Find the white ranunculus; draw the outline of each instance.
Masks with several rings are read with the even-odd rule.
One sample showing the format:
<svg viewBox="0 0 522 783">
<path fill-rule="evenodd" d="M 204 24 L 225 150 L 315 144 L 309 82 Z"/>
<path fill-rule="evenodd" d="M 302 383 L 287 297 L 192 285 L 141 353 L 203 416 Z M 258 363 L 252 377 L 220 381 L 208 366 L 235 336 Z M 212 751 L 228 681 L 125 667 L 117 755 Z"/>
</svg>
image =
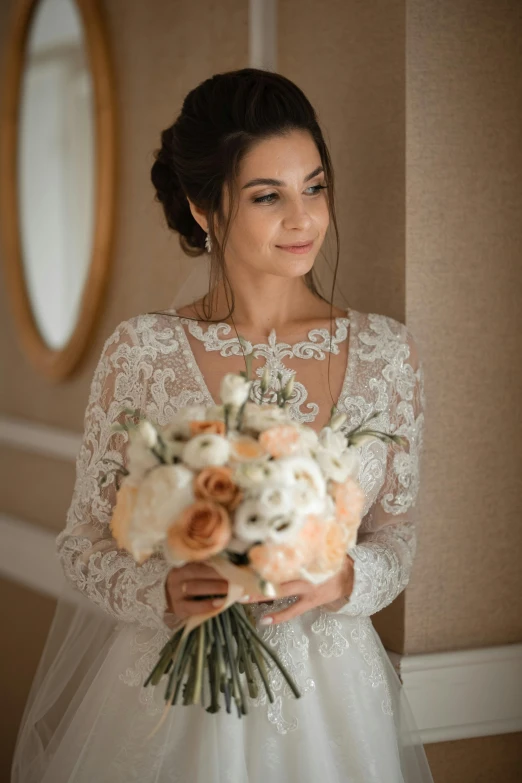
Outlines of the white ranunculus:
<svg viewBox="0 0 522 783">
<path fill-rule="evenodd" d="M 310 450 L 314 450 L 318 447 L 319 438 L 318 434 L 309 426 L 299 425 L 298 429 L 299 429 L 300 434 L 303 441 Z"/>
<path fill-rule="evenodd" d="M 152 448 L 157 444 L 158 438 L 158 434 L 156 429 L 148 420 L 142 420 L 136 428 L 129 430 L 129 442 L 126 453 L 127 463 L 127 468 L 129 472 L 128 478 L 131 483 L 136 484 L 140 483 L 150 470 L 158 466 L 160 462 L 157 456 L 152 452 Z"/>
<path fill-rule="evenodd" d="M 293 494 L 290 487 L 278 485 L 264 486 L 261 491 L 257 499 L 260 511 L 264 515 L 268 517 L 290 513 L 293 507 Z"/>
<path fill-rule="evenodd" d="M 206 407 L 200 404 L 187 406 L 181 409 L 175 414 L 167 425 L 163 429 L 163 435 L 165 440 L 174 439 L 178 437 L 186 438 L 190 438 L 190 431 L 189 422 L 192 420 L 201 421 L 206 419 Z"/>
<path fill-rule="evenodd" d="M 214 465 L 223 465 L 228 461 L 230 449 L 230 445 L 226 437 L 213 433 L 202 433 L 195 436 L 184 445 L 182 456 L 182 461 L 195 470 L 199 470 L 207 466 Z"/>
<path fill-rule="evenodd" d="M 223 378 L 220 387 L 220 396 L 224 405 L 233 405 L 239 407 L 248 399 L 252 382 L 240 375 L 235 373 L 227 373 Z"/>
<path fill-rule="evenodd" d="M 290 419 L 286 411 L 278 406 L 269 404 L 259 405 L 255 403 L 247 403 L 243 415 L 243 427 L 259 433 L 275 425 L 280 424 L 289 423 Z"/>
<path fill-rule="evenodd" d="M 261 513 L 257 499 L 251 498 L 240 503 L 235 512 L 234 521 L 234 535 L 241 541 L 252 543 L 257 542 L 264 542 L 267 538 L 270 532 L 270 522 L 267 516 Z"/>
<path fill-rule="evenodd" d="M 166 536 L 167 530 L 185 508 L 194 502 L 193 481 L 194 473 L 183 465 L 163 465 L 153 470 L 144 478 L 137 492 L 135 505 L 129 527 L 129 539 L 133 556 L 138 560 L 143 556 L 149 556 L 160 547 Z"/>
<path fill-rule="evenodd" d="M 277 544 L 291 544 L 303 526 L 305 521 L 306 517 L 297 510 L 291 510 L 286 513 L 270 518 L 270 529 L 267 538 L 268 541 Z"/>
<path fill-rule="evenodd" d="M 305 456 L 290 456 L 273 460 L 271 464 L 275 466 L 279 473 L 281 483 L 286 485 L 301 482 L 305 485 L 310 487 L 319 497 L 324 498 L 326 491 L 326 485 L 324 477 L 318 464 L 313 458 Z"/>
<path fill-rule="evenodd" d="M 224 405 L 210 405 L 206 410 L 206 417 L 205 415 L 206 420 L 219 420 L 224 421 Z"/>
<path fill-rule="evenodd" d="M 280 476 L 275 460 L 256 460 L 258 461 L 240 463 L 234 468 L 233 479 L 243 490 L 255 491 L 274 483 L 280 483 Z"/>
<path fill-rule="evenodd" d="M 317 461 L 325 477 L 334 481 L 342 483 L 349 477 L 357 478 L 360 466 L 360 457 L 359 450 L 354 447 L 350 447 L 340 455 L 333 454 L 328 451 L 322 451 L 317 454 Z"/>
<path fill-rule="evenodd" d="M 175 458 L 180 458 L 182 454 L 185 445 L 185 441 L 172 439 L 165 442 L 164 458 L 167 464 L 172 464 Z"/>
<path fill-rule="evenodd" d="M 323 512 L 325 497 L 317 493 L 315 489 L 306 482 L 300 481 L 292 488 L 292 497 L 295 510 L 301 515 L 310 514 L 317 514 Z"/>
<path fill-rule="evenodd" d="M 324 450 L 335 456 L 339 456 L 347 449 L 347 440 L 344 434 L 339 431 L 335 431 L 326 425 L 321 431 L 319 435 L 319 444 L 322 450 Z"/>
</svg>

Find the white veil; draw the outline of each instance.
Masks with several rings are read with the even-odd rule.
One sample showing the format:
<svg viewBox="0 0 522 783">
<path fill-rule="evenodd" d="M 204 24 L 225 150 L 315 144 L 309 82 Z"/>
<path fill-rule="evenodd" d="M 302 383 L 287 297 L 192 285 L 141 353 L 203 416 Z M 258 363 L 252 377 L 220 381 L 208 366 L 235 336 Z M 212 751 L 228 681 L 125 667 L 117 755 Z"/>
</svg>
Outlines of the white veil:
<svg viewBox="0 0 522 783">
<path fill-rule="evenodd" d="M 118 621 L 99 608 L 64 579 L 40 660 L 33 679 L 19 727 L 13 760 L 11 783 L 41 783 L 54 751 L 61 744 L 72 716 L 95 680 L 99 667 L 111 648 Z M 203 257 L 196 259 L 192 270 L 168 307 L 175 309 L 199 299 L 209 290 L 210 258 L 206 253 Z"/>
</svg>

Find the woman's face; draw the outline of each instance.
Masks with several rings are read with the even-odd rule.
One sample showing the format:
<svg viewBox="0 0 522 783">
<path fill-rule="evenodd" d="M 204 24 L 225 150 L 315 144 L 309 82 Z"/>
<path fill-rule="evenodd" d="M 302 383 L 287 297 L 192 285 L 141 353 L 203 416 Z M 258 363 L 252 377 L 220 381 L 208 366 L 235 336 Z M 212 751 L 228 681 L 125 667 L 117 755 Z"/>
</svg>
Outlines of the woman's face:
<svg viewBox="0 0 522 783">
<path fill-rule="evenodd" d="M 284 277 L 302 276 L 311 269 L 325 237 L 329 221 L 326 184 L 319 153 L 310 135 L 302 131 L 294 131 L 283 137 L 275 137 L 258 143 L 243 160 L 237 182 L 238 198 L 235 215 L 232 220 L 225 253 L 227 269 L 231 274 L 247 271 Z M 312 243 L 304 252 L 298 253 L 283 249 L 282 245 L 302 244 Z M 224 212 L 228 215 L 228 199 L 225 193 Z M 218 229 L 218 239 L 223 240 Z M 262 182 L 269 179 L 274 182 Z"/>
</svg>

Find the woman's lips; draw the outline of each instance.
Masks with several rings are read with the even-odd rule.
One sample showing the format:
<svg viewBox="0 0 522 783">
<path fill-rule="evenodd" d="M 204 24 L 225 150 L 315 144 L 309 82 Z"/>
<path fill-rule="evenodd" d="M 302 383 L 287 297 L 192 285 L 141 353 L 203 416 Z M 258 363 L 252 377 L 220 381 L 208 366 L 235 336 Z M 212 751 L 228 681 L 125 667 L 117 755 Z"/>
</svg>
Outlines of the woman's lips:
<svg viewBox="0 0 522 783">
<path fill-rule="evenodd" d="M 277 246 L 281 249 L 289 252 L 301 254 L 309 252 L 313 245 L 313 240 L 309 243 L 305 245 L 296 246 L 298 245 L 282 247 L 284 246 Z"/>
</svg>

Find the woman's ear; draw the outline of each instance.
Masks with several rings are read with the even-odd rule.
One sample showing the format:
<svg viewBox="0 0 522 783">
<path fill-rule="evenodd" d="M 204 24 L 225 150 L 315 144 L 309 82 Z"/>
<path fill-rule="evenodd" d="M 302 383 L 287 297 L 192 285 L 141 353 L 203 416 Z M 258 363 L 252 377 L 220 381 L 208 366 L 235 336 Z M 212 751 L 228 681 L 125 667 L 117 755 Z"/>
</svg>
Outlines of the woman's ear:
<svg viewBox="0 0 522 783">
<path fill-rule="evenodd" d="M 187 197 L 187 201 L 188 201 L 191 212 L 194 218 L 204 231 L 208 233 L 208 223 L 205 212 L 199 208 Z"/>
</svg>

